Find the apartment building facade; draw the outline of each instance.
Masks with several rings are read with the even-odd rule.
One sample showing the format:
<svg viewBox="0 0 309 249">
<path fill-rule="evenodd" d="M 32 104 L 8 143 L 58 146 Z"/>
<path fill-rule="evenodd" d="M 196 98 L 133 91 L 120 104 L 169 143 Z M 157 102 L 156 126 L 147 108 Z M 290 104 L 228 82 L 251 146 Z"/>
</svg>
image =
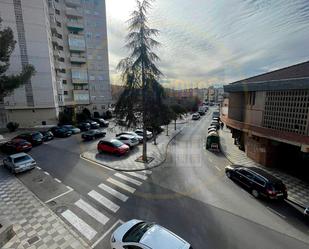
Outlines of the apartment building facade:
<svg viewBox="0 0 309 249">
<path fill-rule="evenodd" d="M 302 172 L 306 172 L 309 175 L 309 70 L 309 62 L 304 62 L 299 64 L 260 75 L 232 83 L 223 87 L 229 95 L 223 102 L 221 116 L 224 123 L 231 128 L 234 137 L 249 157 L 266 166 L 278 166 L 291 163 L 290 167 L 297 168 Z"/>
<path fill-rule="evenodd" d="M 29 0 L 25 1 L 17 0 L 2 0 L 0 4 L 0 15 L 3 20 L 3 27 L 8 26 L 12 28 L 17 43 L 11 59 L 11 64 L 8 73 L 19 73 L 24 65 L 31 64 L 36 68 L 36 75 L 22 87 L 15 90 L 13 94 L 4 100 L 7 121 L 16 121 L 23 127 L 32 127 L 44 123 L 51 124 L 57 123 L 59 111 L 65 108 L 71 108 L 78 112 L 86 107 L 93 112 L 96 111 L 101 113 L 108 108 L 111 101 L 111 93 L 109 77 L 105 0 Z"/>
</svg>

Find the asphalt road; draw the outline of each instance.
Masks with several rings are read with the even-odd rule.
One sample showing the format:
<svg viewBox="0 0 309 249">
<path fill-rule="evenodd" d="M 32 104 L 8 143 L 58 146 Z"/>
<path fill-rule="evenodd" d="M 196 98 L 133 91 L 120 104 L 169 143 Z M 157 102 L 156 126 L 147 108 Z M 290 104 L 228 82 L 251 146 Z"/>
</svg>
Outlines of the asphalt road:
<svg viewBox="0 0 309 249">
<path fill-rule="evenodd" d="M 17 176 L 27 186 L 43 201 L 47 203 L 65 222 L 70 223 L 61 216 L 62 212 L 69 209 L 74 212 L 97 232 L 95 236 L 87 240 L 82 236 L 89 244 L 98 249 L 110 249 L 109 240 L 110 233 L 122 222 L 134 218 L 157 222 L 173 231 L 191 243 L 194 248 L 309 248 L 309 224 L 299 212 L 286 202 L 269 202 L 255 199 L 238 185 L 225 177 L 223 168 L 229 163 L 222 154 L 209 152 L 204 149 L 205 136 L 212 116 L 209 114 L 198 121 L 191 121 L 170 145 L 166 162 L 160 167 L 153 170 L 151 175 L 145 174 L 145 180 L 139 180 L 139 185 L 128 183 L 118 177 L 116 172 L 86 161 L 80 158 L 80 153 L 95 147 L 96 142 L 82 143 L 78 135 L 67 139 L 57 139 L 46 144 L 33 149 L 31 153 L 42 169 L 37 169 L 31 172 Z M 108 180 L 112 178 L 137 189 L 133 194 L 116 189 L 128 197 L 127 201 L 122 201 L 105 192 L 105 196 L 120 208 L 115 211 L 102 205 L 88 193 L 99 192 L 98 185 L 103 184 L 112 186 Z M 98 225 L 95 220 L 74 206 L 80 198 L 109 218 L 105 225 Z"/>
</svg>

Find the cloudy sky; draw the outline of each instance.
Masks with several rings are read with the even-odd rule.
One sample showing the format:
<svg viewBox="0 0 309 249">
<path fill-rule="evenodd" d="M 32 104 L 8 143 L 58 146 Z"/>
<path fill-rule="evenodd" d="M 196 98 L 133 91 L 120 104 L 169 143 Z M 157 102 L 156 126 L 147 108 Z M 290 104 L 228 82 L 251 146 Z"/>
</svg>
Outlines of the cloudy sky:
<svg viewBox="0 0 309 249">
<path fill-rule="evenodd" d="M 160 35 L 157 39 L 163 44 L 156 52 L 161 59 L 159 66 L 164 75 L 162 82 L 166 86 L 177 88 L 202 87 L 212 84 L 223 84 L 290 65 L 309 60 L 309 0 L 156 0 L 150 13 L 150 26 L 160 30 Z M 135 0 L 106 0 L 110 67 L 112 84 L 121 83 L 115 69 L 119 60 L 128 54 L 124 46 L 127 25 L 125 21 L 129 18 L 130 13 L 135 7 Z"/>
</svg>

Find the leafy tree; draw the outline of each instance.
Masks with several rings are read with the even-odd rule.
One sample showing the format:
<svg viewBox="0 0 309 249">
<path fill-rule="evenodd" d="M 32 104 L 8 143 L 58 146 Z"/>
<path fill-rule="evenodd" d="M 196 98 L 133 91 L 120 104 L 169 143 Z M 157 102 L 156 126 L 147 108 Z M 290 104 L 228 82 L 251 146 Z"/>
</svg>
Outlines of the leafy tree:
<svg viewBox="0 0 309 249">
<path fill-rule="evenodd" d="M 172 113 L 171 111 L 172 118 L 174 121 L 174 128 L 176 131 L 176 123 L 177 119 L 182 117 L 183 114 L 187 113 L 187 111 L 182 105 L 176 104 L 174 104 L 170 106 Z"/>
<path fill-rule="evenodd" d="M 15 48 L 16 40 L 15 42 L 12 29 L 8 27 L 2 29 L 2 20 L 0 17 L 0 102 L 2 102 L 4 98 L 13 92 L 13 90 L 19 87 L 27 82 L 34 75 L 35 71 L 34 67 L 32 65 L 28 65 L 24 66 L 21 73 L 14 75 L 6 75 L 6 71 L 9 69 L 10 63 L 10 57 Z"/>
<path fill-rule="evenodd" d="M 137 111 L 142 113 L 141 121 L 143 128 L 143 136 L 146 137 L 146 127 L 153 126 L 156 122 L 153 121 L 154 113 L 159 116 L 163 111 L 156 113 L 156 111 L 162 107 L 164 107 L 162 101 L 164 91 L 159 82 L 159 80 L 162 75 L 161 71 L 157 68 L 156 63 L 160 58 L 152 51 L 160 44 L 154 39 L 159 33 L 159 31 L 148 26 L 148 11 L 151 6 L 151 0 L 137 0 L 137 9 L 131 13 L 131 18 L 128 20 L 129 26 L 128 30 L 129 32 L 126 38 L 126 46 L 130 52 L 129 56 L 120 61 L 117 68 L 121 73 L 122 79 L 124 83 L 124 90 L 120 96 L 115 109 L 117 118 L 126 120 L 127 126 L 134 126 L 138 124 L 140 120 L 140 118 L 136 116 Z M 147 147 L 146 138 L 143 141 L 143 154 L 142 158 L 144 162 L 147 162 Z M 155 118 L 159 120 L 160 116 Z"/>
</svg>

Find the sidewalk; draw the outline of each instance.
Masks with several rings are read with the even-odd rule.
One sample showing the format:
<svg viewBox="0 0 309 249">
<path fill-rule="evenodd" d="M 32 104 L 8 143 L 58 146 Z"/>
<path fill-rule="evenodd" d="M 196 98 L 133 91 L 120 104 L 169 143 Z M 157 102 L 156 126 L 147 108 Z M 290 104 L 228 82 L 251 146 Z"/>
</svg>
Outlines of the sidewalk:
<svg viewBox="0 0 309 249">
<path fill-rule="evenodd" d="M 166 154 L 169 143 L 181 132 L 181 130 L 187 122 L 187 120 L 181 120 L 177 125 L 177 130 L 174 130 L 174 124 L 170 124 L 168 129 L 170 134 L 166 137 L 166 126 L 164 131 L 157 137 L 157 145 L 154 145 L 153 140 L 147 143 L 147 156 L 154 159 L 149 163 L 145 163 L 137 162 L 136 159 L 142 155 L 142 145 L 140 145 L 131 150 L 127 155 L 119 157 L 115 157 L 114 155 L 103 154 L 99 154 L 96 149 L 82 153 L 81 157 L 106 167 L 111 168 L 115 170 L 122 171 L 137 171 L 148 170 L 160 166 L 164 162 L 166 158 Z"/>
<path fill-rule="evenodd" d="M 89 247 L 82 241 L 78 237 L 61 219 L 42 203 L 25 187 L 13 176 L 4 169 L 0 168 L 0 214 L 10 220 L 14 225 L 14 230 L 16 234 L 8 243 L 4 245 L 3 249 L 33 249 L 38 248 L 43 249 L 85 249 Z"/>
<path fill-rule="evenodd" d="M 259 167 L 273 175 L 279 179 L 281 179 L 287 187 L 288 191 L 288 199 L 291 201 L 304 208 L 305 207 L 309 206 L 309 185 L 301 180 L 282 172 L 277 169 L 269 168 L 263 166 L 255 162 L 251 159 L 246 156 L 245 152 L 241 151 L 234 143 L 234 139 L 232 137 L 230 130 L 225 127 L 223 130 L 220 130 L 220 142 L 222 151 L 230 162 L 234 164 L 238 164 L 246 166 Z"/>
</svg>

